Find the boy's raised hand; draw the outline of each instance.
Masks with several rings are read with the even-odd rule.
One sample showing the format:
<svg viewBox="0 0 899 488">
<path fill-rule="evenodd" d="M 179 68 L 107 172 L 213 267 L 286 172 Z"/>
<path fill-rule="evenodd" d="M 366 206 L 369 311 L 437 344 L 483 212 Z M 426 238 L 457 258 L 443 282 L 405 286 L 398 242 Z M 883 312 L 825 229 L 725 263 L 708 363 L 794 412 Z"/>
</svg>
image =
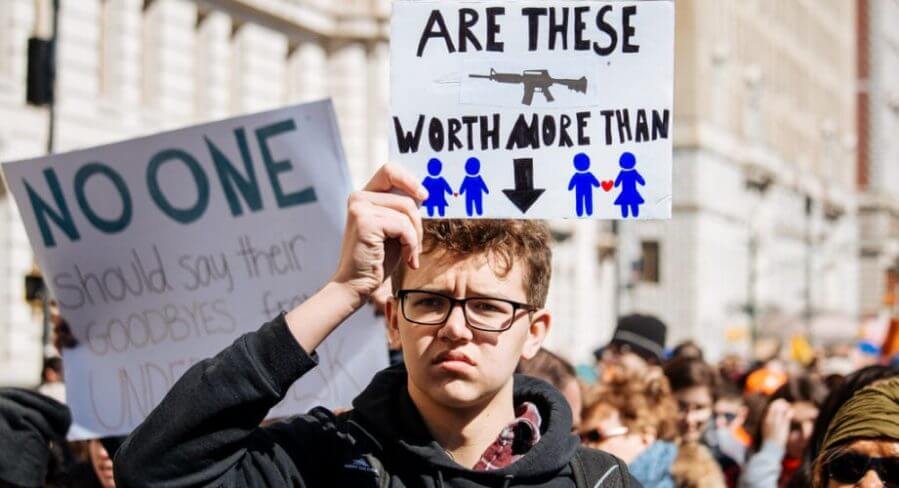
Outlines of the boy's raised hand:
<svg viewBox="0 0 899 488">
<path fill-rule="evenodd" d="M 412 268 L 418 268 L 422 242 L 422 223 L 418 205 L 427 198 L 428 192 L 413 175 L 398 165 L 386 164 L 379 169 L 361 191 L 352 192 L 348 200 L 347 222 L 344 233 L 339 264 L 332 281 L 348 288 L 361 306 L 395 269 L 401 257 Z"/>
</svg>

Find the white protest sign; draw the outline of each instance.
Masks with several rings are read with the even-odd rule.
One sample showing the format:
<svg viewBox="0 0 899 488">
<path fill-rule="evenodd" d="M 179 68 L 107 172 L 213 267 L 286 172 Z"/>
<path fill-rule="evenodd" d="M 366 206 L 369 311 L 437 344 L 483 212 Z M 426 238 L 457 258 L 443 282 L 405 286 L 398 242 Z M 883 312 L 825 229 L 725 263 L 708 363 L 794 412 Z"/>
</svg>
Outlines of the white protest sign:
<svg viewBox="0 0 899 488">
<path fill-rule="evenodd" d="M 337 264 L 350 181 L 330 101 L 323 101 L 202 125 L 111 145 L 3 165 L 6 180 L 17 203 L 43 274 L 79 344 L 63 352 L 68 401 L 75 421 L 69 437 L 75 439 L 128 433 L 142 421 L 186 369 L 196 362 L 217 353 L 240 336 L 302 302 L 325 283 Z M 387 361 L 383 330 L 368 307 L 355 315 L 317 349 L 321 365 L 297 382 L 270 415 L 279 416 L 303 412 L 316 405 L 345 407 Z"/>
<path fill-rule="evenodd" d="M 391 19 L 391 106 L 390 139 L 391 159 L 414 171 L 431 193 L 422 207 L 422 215 L 434 217 L 588 218 L 609 219 L 671 217 L 671 194 L 674 6 L 670 1 L 622 2 L 566 1 L 448 1 L 396 0 Z"/>
</svg>

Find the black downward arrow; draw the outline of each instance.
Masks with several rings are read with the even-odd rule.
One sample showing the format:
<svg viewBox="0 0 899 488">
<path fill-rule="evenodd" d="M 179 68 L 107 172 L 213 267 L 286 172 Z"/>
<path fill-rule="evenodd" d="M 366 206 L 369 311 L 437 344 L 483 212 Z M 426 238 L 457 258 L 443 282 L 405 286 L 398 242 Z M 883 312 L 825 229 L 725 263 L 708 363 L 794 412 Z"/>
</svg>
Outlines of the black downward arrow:
<svg viewBox="0 0 899 488">
<path fill-rule="evenodd" d="M 533 158 L 521 158 L 519 159 L 514 159 L 514 169 L 515 189 L 504 189 L 503 191 L 510 201 L 518 207 L 525 214 L 546 189 L 535 189 L 533 178 Z"/>
</svg>

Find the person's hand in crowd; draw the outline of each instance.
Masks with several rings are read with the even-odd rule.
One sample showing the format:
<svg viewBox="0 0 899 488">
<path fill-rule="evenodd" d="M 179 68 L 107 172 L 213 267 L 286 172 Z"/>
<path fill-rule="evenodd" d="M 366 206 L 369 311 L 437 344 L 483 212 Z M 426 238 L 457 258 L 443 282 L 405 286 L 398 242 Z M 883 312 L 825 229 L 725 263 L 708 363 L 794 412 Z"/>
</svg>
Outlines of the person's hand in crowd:
<svg viewBox="0 0 899 488">
<path fill-rule="evenodd" d="M 363 303 L 377 290 L 398 265 L 400 257 L 412 268 L 418 268 L 421 247 L 422 223 L 417 204 L 427 198 L 427 191 L 412 174 L 398 166 L 388 164 L 378 170 L 362 191 L 353 192 L 348 201 L 348 215 L 338 268 L 332 280 L 345 286 Z"/>
<path fill-rule="evenodd" d="M 790 433 L 790 427 L 793 415 L 791 404 L 785 400 L 781 399 L 777 399 L 772 402 L 763 421 L 762 428 L 762 434 L 764 442 L 773 442 L 780 446 L 785 447 Z"/>
</svg>

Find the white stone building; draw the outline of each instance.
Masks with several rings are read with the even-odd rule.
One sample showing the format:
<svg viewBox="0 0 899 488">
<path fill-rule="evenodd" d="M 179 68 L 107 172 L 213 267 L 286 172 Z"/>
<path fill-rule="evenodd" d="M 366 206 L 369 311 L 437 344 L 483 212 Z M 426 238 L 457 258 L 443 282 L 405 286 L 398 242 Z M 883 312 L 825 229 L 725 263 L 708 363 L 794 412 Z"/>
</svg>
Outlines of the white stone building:
<svg viewBox="0 0 899 488">
<path fill-rule="evenodd" d="M 661 316 L 670 325 L 669 346 L 687 338 L 697 340 L 712 358 L 728 350 L 745 350 L 755 322 L 762 334 L 789 334 L 809 329 L 821 340 L 841 331 L 852 336 L 858 312 L 857 232 L 855 178 L 855 3 L 837 0 L 780 2 L 677 0 L 676 5 L 676 43 L 674 193 L 673 220 L 622 225 L 622 285 L 628 285 L 630 263 L 641 258 L 657 266 L 625 288 L 623 310 L 647 311 Z"/>
<path fill-rule="evenodd" d="M 899 0 L 859 0 L 859 55 L 858 65 L 859 87 L 859 156 L 858 165 L 860 197 L 859 215 L 861 236 L 860 257 L 860 306 L 862 315 L 866 317 L 876 316 L 885 309 L 885 298 L 891 294 L 896 301 L 899 284 L 899 141 L 896 136 L 899 132 L 899 31 L 894 20 L 899 18 Z"/>
</svg>

